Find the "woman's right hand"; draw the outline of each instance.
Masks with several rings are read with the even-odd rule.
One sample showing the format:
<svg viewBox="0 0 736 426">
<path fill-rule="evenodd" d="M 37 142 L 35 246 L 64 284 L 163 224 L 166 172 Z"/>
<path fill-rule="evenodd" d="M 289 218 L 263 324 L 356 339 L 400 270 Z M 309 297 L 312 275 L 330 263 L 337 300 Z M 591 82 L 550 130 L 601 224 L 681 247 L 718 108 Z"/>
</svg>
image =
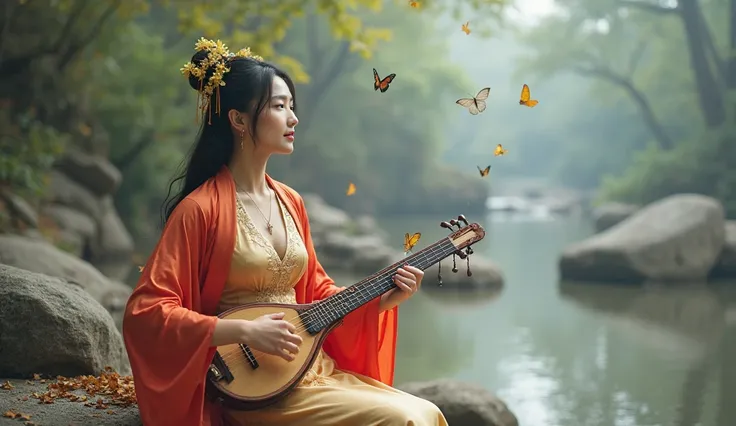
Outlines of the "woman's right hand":
<svg viewBox="0 0 736 426">
<path fill-rule="evenodd" d="M 303 340 L 296 332 L 296 327 L 290 322 L 283 320 L 285 313 L 284 312 L 264 315 L 254 320 L 248 322 L 246 337 L 247 343 L 252 349 L 272 355 L 279 356 L 288 361 L 292 361 L 295 357 Z"/>
</svg>

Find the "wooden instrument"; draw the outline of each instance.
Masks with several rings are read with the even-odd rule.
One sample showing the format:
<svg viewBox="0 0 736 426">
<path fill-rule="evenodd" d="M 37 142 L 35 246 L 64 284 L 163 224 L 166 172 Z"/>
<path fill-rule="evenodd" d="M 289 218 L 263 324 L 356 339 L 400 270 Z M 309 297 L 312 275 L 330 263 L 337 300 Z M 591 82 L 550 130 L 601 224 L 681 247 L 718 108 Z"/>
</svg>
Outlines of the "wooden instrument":
<svg viewBox="0 0 736 426">
<path fill-rule="evenodd" d="M 299 352 L 291 362 L 280 357 L 255 351 L 245 344 L 232 344 L 218 347 L 207 374 L 206 387 L 207 394 L 210 399 L 230 409 L 246 411 L 265 407 L 277 402 L 293 390 L 312 366 L 328 334 L 341 323 L 345 316 L 377 297 L 396 287 L 392 277 L 400 266 L 407 264 L 424 270 L 451 255 L 457 255 L 463 259 L 473 253 L 470 246 L 484 238 L 485 230 L 477 223 L 469 224 L 461 214 L 456 221 L 442 222 L 441 226 L 454 231 L 447 237 L 389 266 L 336 294 L 325 299 L 307 304 L 251 303 L 233 308 L 220 314 L 219 318 L 254 320 L 264 315 L 281 312 L 285 312 L 284 320 L 292 322 L 303 339 Z M 467 275 L 471 275 L 468 263 Z"/>
</svg>

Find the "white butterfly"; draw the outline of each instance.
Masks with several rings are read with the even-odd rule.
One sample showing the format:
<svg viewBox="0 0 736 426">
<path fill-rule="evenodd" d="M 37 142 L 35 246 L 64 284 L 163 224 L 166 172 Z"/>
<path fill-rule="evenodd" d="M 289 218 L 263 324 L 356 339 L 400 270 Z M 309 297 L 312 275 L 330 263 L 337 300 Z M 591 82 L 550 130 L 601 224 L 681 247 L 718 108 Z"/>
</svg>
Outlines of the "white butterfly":
<svg viewBox="0 0 736 426">
<path fill-rule="evenodd" d="M 473 98 L 462 98 L 457 100 L 456 103 L 468 109 L 471 115 L 476 115 L 485 110 L 487 105 L 485 101 L 488 98 L 490 90 L 490 87 L 487 87 L 480 90 L 477 95 Z"/>
</svg>

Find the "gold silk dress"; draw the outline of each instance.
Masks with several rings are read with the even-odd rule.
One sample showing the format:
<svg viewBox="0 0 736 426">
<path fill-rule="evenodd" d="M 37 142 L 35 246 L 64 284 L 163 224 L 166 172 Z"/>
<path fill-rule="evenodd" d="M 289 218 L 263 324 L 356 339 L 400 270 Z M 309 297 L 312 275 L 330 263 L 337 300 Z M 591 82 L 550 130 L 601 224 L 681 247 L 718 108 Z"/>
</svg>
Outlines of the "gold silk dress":
<svg viewBox="0 0 736 426">
<path fill-rule="evenodd" d="M 447 422 L 439 409 L 433 403 L 393 388 L 369 377 L 339 370 L 332 359 L 321 350 L 311 369 L 297 387 L 284 399 L 273 406 L 255 411 L 225 411 L 225 424 L 229 426 L 262 425 L 319 426 L 323 425 L 358 426 L 446 426 Z M 277 196 L 281 214 L 286 227 L 287 245 L 283 256 L 279 255 L 269 240 L 256 228 L 239 199 L 237 201 L 237 230 L 236 243 L 228 279 L 221 297 L 218 312 L 249 302 L 263 302 L 296 303 L 294 287 L 304 273 L 307 266 L 307 252 L 292 217 Z"/>
</svg>

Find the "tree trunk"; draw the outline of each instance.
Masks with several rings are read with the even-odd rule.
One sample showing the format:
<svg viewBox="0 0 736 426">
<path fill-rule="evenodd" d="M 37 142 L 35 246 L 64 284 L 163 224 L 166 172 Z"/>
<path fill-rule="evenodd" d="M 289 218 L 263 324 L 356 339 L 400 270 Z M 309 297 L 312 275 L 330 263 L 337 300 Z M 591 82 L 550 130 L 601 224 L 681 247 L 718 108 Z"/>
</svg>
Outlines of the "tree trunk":
<svg viewBox="0 0 736 426">
<path fill-rule="evenodd" d="M 730 17 L 729 21 L 730 29 L 730 40 L 729 53 L 727 61 L 727 88 L 730 90 L 736 90 L 736 0 L 731 0 L 730 5 Z"/>
<path fill-rule="evenodd" d="M 706 56 L 705 31 L 709 30 L 704 26 L 705 22 L 701 18 L 701 13 L 697 0 L 682 0 L 678 5 L 679 13 L 684 25 L 691 66 L 694 73 L 695 81 L 699 102 L 704 119 L 709 128 L 719 127 L 725 120 L 725 110 L 724 97 Z"/>
</svg>

